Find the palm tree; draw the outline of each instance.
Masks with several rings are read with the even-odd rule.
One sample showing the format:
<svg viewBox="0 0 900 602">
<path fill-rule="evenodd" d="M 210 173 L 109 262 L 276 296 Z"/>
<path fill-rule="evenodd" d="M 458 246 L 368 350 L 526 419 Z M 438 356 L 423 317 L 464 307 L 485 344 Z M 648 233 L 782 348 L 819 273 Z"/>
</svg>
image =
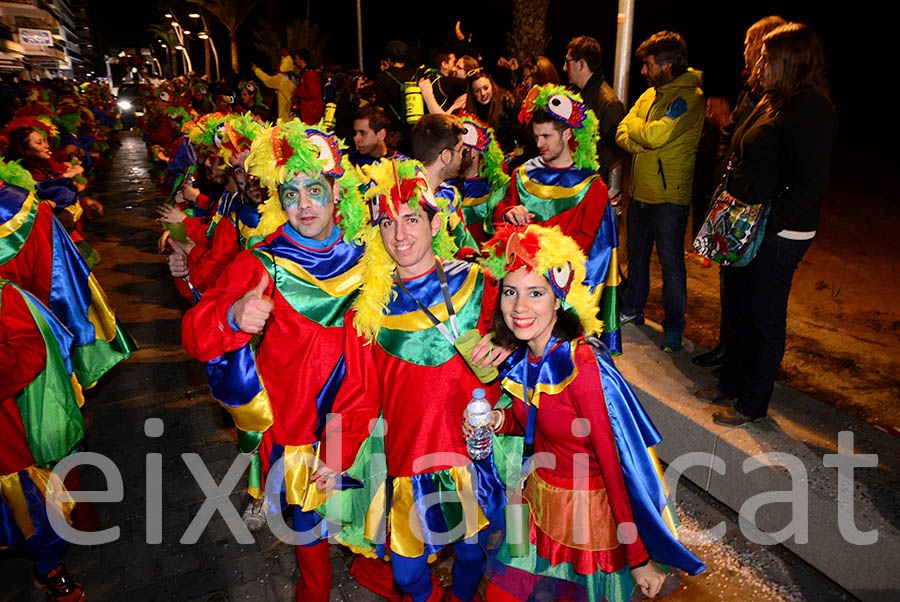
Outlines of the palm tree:
<svg viewBox="0 0 900 602">
<path fill-rule="evenodd" d="M 304 48 L 311 52 L 311 66 L 317 66 L 321 64 L 323 50 L 332 34 L 328 32 L 322 32 L 319 24 L 297 19 L 286 27 L 286 48 L 293 50 Z M 257 40 L 255 44 L 256 48 L 266 53 L 277 70 L 280 59 L 281 38 L 277 25 L 267 19 L 261 19 L 259 28 L 253 31 Z"/>
<path fill-rule="evenodd" d="M 546 17 L 550 0 L 513 0 L 513 31 L 509 34 L 510 55 L 521 60 L 530 56 L 539 56 L 545 53 L 548 40 L 546 34 Z"/>
<path fill-rule="evenodd" d="M 235 74 L 240 74 L 237 38 L 237 30 L 246 20 L 250 12 L 258 6 L 262 0 L 188 0 L 203 7 L 217 18 L 229 31 L 232 68 Z"/>
<path fill-rule="evenodd" d="M 170 77 L 174 77 L 176 68 L 176 57 L 175 46 L 180 43 L 171 29 L 157 24 L 152 24 L 148 29 L 148 33 L 157 40 L 166 45 L 167 67 L 170 73 Z"/>
</svg>

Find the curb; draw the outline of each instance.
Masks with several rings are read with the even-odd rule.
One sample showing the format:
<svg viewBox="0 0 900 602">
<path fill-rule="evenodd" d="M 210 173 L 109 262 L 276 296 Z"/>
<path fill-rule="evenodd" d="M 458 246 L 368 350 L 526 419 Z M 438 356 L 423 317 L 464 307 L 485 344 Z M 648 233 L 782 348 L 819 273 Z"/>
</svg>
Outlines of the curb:
<svg viewBox="0 0 900 602">
<path fill-rule="evenodd" d="M 709 370 L 692 365 L 690 357 L 706 349 L 685 339 L 685 351 L 672 354 L 661 352 L 662 328 L 648 320 L 645 326 L 627 326 L 622 329 L 624 353 L 614 361 L 636 393 L 664 440 L 656 449 L 663 463 L 688 466 L 682 475 L 740 515 L 743 535 L 759 544 L 781 544 L 863 601 L 892 599 L 900 589 L 900 497 L 900 439 L 777 382 L 767 417 L 735 428 L 715 424 L 710 416 L 719 407 L 699 401 L 692 392 L 716 384 Z M 854 458 L 838 455 L 838 433 L 852 434 Z M 852 482 L 847 478 L 839 486 L 835 461 L 854 465 Z M 876 541 L 864 544 L 851 544 L 841 531 L 851 536 L 855 531 Z M 742 519 L 753 519 L 757 529 Z"/>
</svg>

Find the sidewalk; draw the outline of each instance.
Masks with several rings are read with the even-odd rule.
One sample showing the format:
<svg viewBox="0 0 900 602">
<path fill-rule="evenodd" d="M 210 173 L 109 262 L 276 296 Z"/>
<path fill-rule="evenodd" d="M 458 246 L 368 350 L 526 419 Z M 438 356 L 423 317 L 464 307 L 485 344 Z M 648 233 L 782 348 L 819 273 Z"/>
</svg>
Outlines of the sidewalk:
<svg viewBox="0 0 900 602">
<path fill-rule="evenodd" d="M 766 418 L 735 429 L 714 424 L 710 415 L 719 408 L 695 399 L 693 391 L 716 384 L 709 370 L 692 365 L 690 357 L 704 349 L 685 340 L 685 351 L 671 355 L 661 351 L 662 334 L 659 326 L 650 322 L 644 326 L 624 326 L 624 353 L 615 362 L 637 394 L 662 435 L 659 456 L 665 464 L 687 460 L 683 455 L 698 452 L 718 457 L 694 457 L 683 476 L 738 513 L 749 499 L 757 502 L 756 525 L 765 533 L 777 533 L 790 524 L 792 508 L 797 518 L 796 526 L 805 524 L 798 513 L 804 511 L 803 497 L 808 495 L 808 542 L 799 543 L 794 537 L 783 543 L 787 548 L 862 600 L 894 600 L 900 590 L 900 516 L 900 439 L 778 383 Z M 823 457 L 837 453 L 840 432 L 852 433 L 854 454 L 877 454 L 877 467 L 865 461 L 853 472 L 852 503 L 854 524 L 859 531 L 877 530 L 877 542 L 871 545 L 852 545 L 843 538 L 838 521 L 839 493 L 837 469 L 824 466 Z M 767 452 L 784 452 L 801 461 L 790 466 L 798 477 L 792 494 L 788 468 L 775 465 L 777 459 L 770 457 L 758 462 L 748 459 Z M 778 499 L 774 496 L 753 500 L 754 496 L 767 492 L 786 492 Z M 851 492 L 849 483 L 842 490 L 849 501 Z"/>
</svg>

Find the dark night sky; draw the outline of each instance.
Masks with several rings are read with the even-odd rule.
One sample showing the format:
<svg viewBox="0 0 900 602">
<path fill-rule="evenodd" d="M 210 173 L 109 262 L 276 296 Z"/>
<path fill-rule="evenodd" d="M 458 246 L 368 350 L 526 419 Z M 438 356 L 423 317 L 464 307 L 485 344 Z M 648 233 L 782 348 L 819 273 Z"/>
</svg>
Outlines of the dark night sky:
<svg viewBox="0 0 900 602">
<path fill-rule="evenodd" d="M 670 29 L 682 33 L 687 40 L 691 65 L 705 72 L 705 92 L 733 97 L 737 91 L 742 64 L 742 45 L 745 29 L 758 18 L 773 13 L 811 25 L 822 37 L 828 53 L 830 78 L 834 99 L 840 115 L 842 145 L 868 150 L 872 146 L 859 143 L 873 137 L 871 126 L 870 94 L 858 93 L 884 73 L 876 43 L 881 39 L 878 15 L 867 22 L 865 13 L 850 12 L 849 5 L 809 0 L 780 1 L 758 0 L 748 2 L 681 0 L 636 0 L 634 46 L 657 30 Z M 506 51 L 506 33 L 512 26 L 511 0 L 458 0 L 452 3 L 425 3 L 420 1 L 383 1 L 363 0 L 363 33 L 366 70 L 372 73 L 386 41 L 397 38 L 420 45 L 426 54 L 451 36 L 455 21 L 461 18 L 465 32 L 471 31 L 486 60 L 494 60 Z M 585 34 L 598 38 L 605 52 L 605 71 L 610 75 L 613 70 L 617 0 L 553 0 L 547 17 L 550 42 L 546 55 L 560 68 L 567 40 L 576 35 Z M 150 22 L 160 22 L 162 11 L 151 1 L 124 3 L 119 0 L 88 0 L 97 31 L 106 45 L 133 45 L 139 40 L 147 41 L 146 27 Z M 355 0 L 317 0 L 310 5 L 311 19 L 333 34 L 324 50 L 325 62 L 357 65 Z M 255 11 L 261 16 L 268 10 L 280 11 L 280 19 L 286 23 L 305 16 L 307 2 L 272 0 Z M 242 68 L 248 71 L 250 60 L 266 65 L 266 58 L 253 47 L 252 31 L 258 18 L 255 14 L 241 36 Z M 629 91 L 630 103 L 646 88 L 638 72 L 633 69 Z M 221 54 L 227 54 L 227 34 L 213 29 Z M 886 160 L 876 152 L 878 160 Z"/>
</svg>

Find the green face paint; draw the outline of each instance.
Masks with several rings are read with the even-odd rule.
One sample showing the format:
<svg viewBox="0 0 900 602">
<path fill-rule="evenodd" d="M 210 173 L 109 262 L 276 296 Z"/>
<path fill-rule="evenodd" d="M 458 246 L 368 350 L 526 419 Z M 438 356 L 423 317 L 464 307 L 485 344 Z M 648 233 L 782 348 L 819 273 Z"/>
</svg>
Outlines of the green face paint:
<svg viewBox="0 0 900 602">
<path fill-rule="evenodd" d="M 283 208 L 299 205 L 304 194 L 308 200 L 320 207 L 328 207 L 333 201 L 331 191 L 325 176 L 319 174 L 315 179 L 301 173 L 278 187 L 279 196 Z"/>
</svg>

